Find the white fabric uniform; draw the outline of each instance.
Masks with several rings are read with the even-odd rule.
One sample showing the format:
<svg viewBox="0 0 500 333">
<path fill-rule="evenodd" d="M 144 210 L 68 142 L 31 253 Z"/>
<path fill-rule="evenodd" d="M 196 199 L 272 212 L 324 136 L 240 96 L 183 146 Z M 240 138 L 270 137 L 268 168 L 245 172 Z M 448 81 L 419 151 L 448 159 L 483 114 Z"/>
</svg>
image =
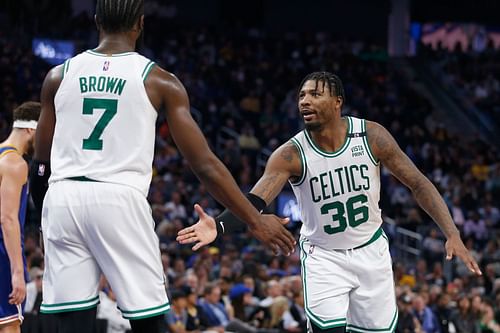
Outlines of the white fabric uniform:
<svg viewBox="0 0 500 333">
<path fill-rule="evenodd" d="M 351 332 L 393 332 L 397 322 L 397 312 L 392 271 L 392 262 L 389 251 L 387 239 L 381 228 L 382 221 L 379 206 L 380 185 L 379 164 L 374 157 L 367 142 L 365 120 L 347 116 L 348 132 L 342 147 L 335 152 L 326 152 L 316 145 L 307 131 L 302 131 L 295 136 L 291 140 L 297 147 L 301 157 L 302 167 L 302 176 L 295 182 L 291 183 L 300 208 L 303 223 L 300 240 L 305 307 L 308 319 L 321 328 L 344 326 Z"/>
<path fill-rule="evenodd" d="M 72 311 L 94 307 L 99 303 L 98 286 L 100 272 L 104 273 L 115 293 L 118 305 L 126 319 L 136 319 L 158 315 L 167 311 L 169 307 L 159 249 L 159 241 L 154 231 L 154 223 L 146 197 L 151 179 L 157 113 L 148 98 L 144 85 L 144 81 L 155 63 L 134 52 L 112 55 L 107 55 L 86 51 L 65 62 L 63 69 L 63 79 L 55 97 L 56 124 L 51 154 L 51 165 L 52 171 L 42 213 L 42 224 L 46 258 L 43 282 L 44 294 L 40 311 L 46 313 Z"/>
</svg>

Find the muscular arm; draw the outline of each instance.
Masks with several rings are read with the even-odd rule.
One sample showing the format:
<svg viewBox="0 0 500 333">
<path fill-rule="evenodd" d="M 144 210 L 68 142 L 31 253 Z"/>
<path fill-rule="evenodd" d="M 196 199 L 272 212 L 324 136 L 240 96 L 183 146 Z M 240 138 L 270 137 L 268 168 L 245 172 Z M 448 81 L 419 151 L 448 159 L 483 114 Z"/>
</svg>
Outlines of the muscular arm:
<svg viewBox="0 0 500 333">
<path fill-rule="evenodd" d="M 59 66 L 54 67 L 46 76 L 41 89 L 41 112 L 38 123 L 35 138 L 35 146 L 34 159 L 38 161 L 50 161 L 50 154 L 55 126 L 55 113 L 54 98 L 58 88 L 62 80 L 62 65 Z"/>
<path fill-rule="evenodd" d="M 11 274 L 24 274 L 22 255 L 20 228 L 19 218 L 20 198 L 22 188 L 27 179 L 28 168 L 26 162 L 18 155 L 13 153 L 4 157 L 1 164 L 2 178 L 0 186 L 0 221 L 6 249 L 10 263 Z"/>
<path fill-rule="evenodd" d="M 258 223 L 259 213 L 242 194 L 229 171 L 210 149 L 203 134 L 191 115 L 188 96 L 181 82 L 173 75 L 156 66 L 146 80 L 146 87 L 153 105 L 158 109 L 163 105 L 167 112 L 167 119 L 172 136 L 182 154 L 189 164 L 196 175 L 214 197 L 221 203 L 249 225 Z"/>
<path fill-rule="evenodd" d="M 448 239 L 459 234 L 445 203 L 435 186 L 431 183 L 429 179 L 423 175 L 405 153 L 400 148 L 390 133 L 382 126 L 374 122 L 367 122 L 367 129 L 368 141 L 375 156 L 380 160 L 383 165 L 387 167 L 392 174 L 412 191 L 413 195 L 420 207 L 426 211 L 439 226 L 446 237 Z"/>
<path fill-rule="evenodd" d="M 297 148 L 293 143 L 289 141 L 274 151 L 267 162 L 265 170 L 263 175 L 250 192 L 262 198 L 268 206 L 281 191 L 289 178 L 299 177 L 302 171 L 301 168 L 300 157 Z"/>
</svg>

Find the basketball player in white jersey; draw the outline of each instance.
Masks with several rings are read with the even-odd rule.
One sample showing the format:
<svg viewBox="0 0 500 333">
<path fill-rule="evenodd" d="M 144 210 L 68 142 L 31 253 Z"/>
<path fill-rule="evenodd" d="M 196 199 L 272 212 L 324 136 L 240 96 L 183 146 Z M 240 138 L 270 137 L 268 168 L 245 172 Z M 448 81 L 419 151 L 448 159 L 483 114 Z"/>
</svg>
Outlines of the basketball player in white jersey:
<svg viewBox="0 0 500 333">
<path fill-rule="evenodd" d="M 446 245 L 447 259 L 455 255 L 461 258 L 472 272 L 481 275 L 477 264 L 466 249 L 445 204 L 437 190 L 402 151 L 387 130 L 379 124 L 352 117 L 341 117 L 341 111 L 345 98 L 341 80 L 335 75 L 325 72 L 316 72 L 307 76 L 300 85 L 298 105 L 306 127 L 271 155 L 263 175 L 251 192 L 268 204 L 272 202 L 287 182 L 291 184 L 301 210 L 303 224 L 300 243 L 305 307 L 311 331 L 332 333 L 349 332 L 393 332 L 397 322 L 397 309 L 393 282 L 392 265 L 386 237 L 381 228 L 382 220 L 378 204 L 380 191 L 380 163 L 388 168 L 394 176 L 411 189 L 417 202 L 434 220 L 441 228 L 447 239 Z M 196 242 L 194 250 L 212 241 L 221 230 L 217 226 L 221 220 L 227 228 L 230 224 L 236 227 L 240 222 L 228 211 L 214 219 L 203 213 L 198 223 L 179 232 L 178 240 L 182 243 Z"/>
<path fill-rule="evenodd" d="M 32 187 L 34 201 L 39 208 L 43 198 L 42 221 L 43 239 L 45 247 L 45 269 L 43 281 L 43 302 L 39 312 L 57 314 L 60 333 L 93 332 L 98 296 L 99 275 L 104 273 L 116 295 L 118 305 L 124 317 L 130 319 L 133 332 L 160 332 L 164 314 L 170 307 L 166 294 L 158 241 L 147 197 L 152 171 L 157 111 L 165 110 L 171 133 L 178 147 L 196 174 L 216 199 L 233 211 L 238 217 L 247 222 L 256 237 L 277 251 L 292 252 L 295 240 L 282 224 L 287 221 L 272 215 L 261 216 L 252 201 L 251 195 L 246 199 L 227 170 L 211 151 L 201 131 L 191 117 L 188 96 L 180 81 L 148 59 L 135 52 L 136 42 L 144 29 L 143 0 L 97 0 L 95 20 L 99 31 L 99 44 L 96 49 L 83 52 L 51 70 L 44 81 L 41 94 L 42 110 L 37 135 Z M 50 169 L 51 173 L 46 196 L 44 190 Z"/>
</svg>

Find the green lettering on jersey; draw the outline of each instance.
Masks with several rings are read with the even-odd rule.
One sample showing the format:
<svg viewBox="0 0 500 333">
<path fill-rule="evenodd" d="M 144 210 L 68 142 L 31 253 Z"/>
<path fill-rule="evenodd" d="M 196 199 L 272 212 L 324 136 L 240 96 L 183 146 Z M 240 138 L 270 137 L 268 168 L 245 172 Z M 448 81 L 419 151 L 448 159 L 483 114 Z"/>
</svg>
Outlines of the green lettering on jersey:
<svg viewBox="0 0 500 333">
<path fill-rule="evenodd" d="M 107 77 L 101 76 L 98 78 L 97 89 L 99 92 L 103 92 L 105 88 L 106 78 Z"/>
<path fill-rule="evenodd" d="M 361 190 L 361 186 L 357 185 L 356 186 L 355 177 L 353 172 L 354 168 L 357 172 L 359 169 L 358 165 L 351 165 L 349 168 L 350 178 L 352 182 L 352 187 L 354 191 L 359 191 Z"/>
<path fill-rule="evenodd" d="M 124 88 L 126 81 L 127 80 L 121 79 L 120 78 L 114 92 L 116 94 L 121 95 L 122 92 Z"/>
<path fill-rule="evenodd" d="M 364 190 L 369 190 L 370 188 L 370 180 L 368 176 L 364 174 L 364 171 L 368 171 L 368 167 L 366 164 L 362 164 L 361 166 L 360 164 L 360 172 L 361 176 L 366 182 L 366 184 L 362 186 Z"/>
<path fill-rule="evenodd" d="M 94 92 L 96 91 L 96 87 L 97 79 L 95 76 L 90 76 L 89 79 L 89 92 Z"/>
<path fill-rule="evenodd" d="M 79 82 L 81 93 L 84 93 L 88 91 L 87 80 L 85 77 L 80 77 L 79 80 Z"/>
<path fill-rule="evenodd" d="M 321 196 L 318 195 L 317 198 L 315 195 L 313 183 L 313 181 L 317 183 L 318 183 L 318 179 L 317 177 L 313 177 L 309 180 L 310 186 L 311 194 L 313 202 L 317 203 L 317 202 L 321 201 Z"/>
<path fill-rule="evenodd" d="M 108 77 L 107 80 L 106 88 L 106 92 L 113 93 L 113 91 L 117 82 L 120 79 L 112 77 Z"/>
<path fill-rule="evenodd" d="M 79 80 L 80 89 L 81 93 L 92 92 L 103 92 L 116 94 L 121 95 L 127 80 L 115 77 L 99 76 L 100 77 L 92 76 L 88 77 L 80 77 Z"/>
<path fill-rule="evenodd" d="M 329 174 L 325 172 L 325 173 L 320 174 L 319 176 L 321 187 L 322 194 L 322 198 L 323 200 L 328 199 L 331 197 L 330 194 L 329 196 L 325 190 L 328 186 L 324 180 L 322 179 L 328 175 Z"/>
<path fill-rule="evenodd" d="M 353 228 L 354 228 L 368 221 L 369 217 L 369 209 L 367 205 L 368 199 L 365 194 L 359 194 L 348 199 L 345 203 L 342 201 L 335 201 L 323 204 L 320 208 L 321 215 L 331 214 L 332 224 L 327 224 L 323 226 L 323 230 L 329 235 L 345 231 L 348 225 Z M 347 211 L 347 217 L 345 216 Z"/>
</svg>

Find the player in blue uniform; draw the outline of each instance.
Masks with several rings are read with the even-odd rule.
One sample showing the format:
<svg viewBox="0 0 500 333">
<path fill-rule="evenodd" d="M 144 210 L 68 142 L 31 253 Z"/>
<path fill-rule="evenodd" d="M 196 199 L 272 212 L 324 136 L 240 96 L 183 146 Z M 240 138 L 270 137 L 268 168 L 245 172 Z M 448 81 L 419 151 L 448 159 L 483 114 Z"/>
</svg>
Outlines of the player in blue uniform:
<svg viewBox="0 0 500 333">
<path fill-rule="evenodd" d="M 40 111 L 40 103 L 27 101 L 14 110 L 13 119 L 13 128 L 7 139 L 0 144 L 0 280 L 0 333 L 18 333 L 23 319 L 23 310 L 26 292 L 25 282 L 26 278 L 26 263 L 23 253 L 23 235 L 28 191 L 27 187 L 28 165 L 22 155 L 32 153 L 34 147 L 33 143 L 35 131 Z"/>
</svg>

